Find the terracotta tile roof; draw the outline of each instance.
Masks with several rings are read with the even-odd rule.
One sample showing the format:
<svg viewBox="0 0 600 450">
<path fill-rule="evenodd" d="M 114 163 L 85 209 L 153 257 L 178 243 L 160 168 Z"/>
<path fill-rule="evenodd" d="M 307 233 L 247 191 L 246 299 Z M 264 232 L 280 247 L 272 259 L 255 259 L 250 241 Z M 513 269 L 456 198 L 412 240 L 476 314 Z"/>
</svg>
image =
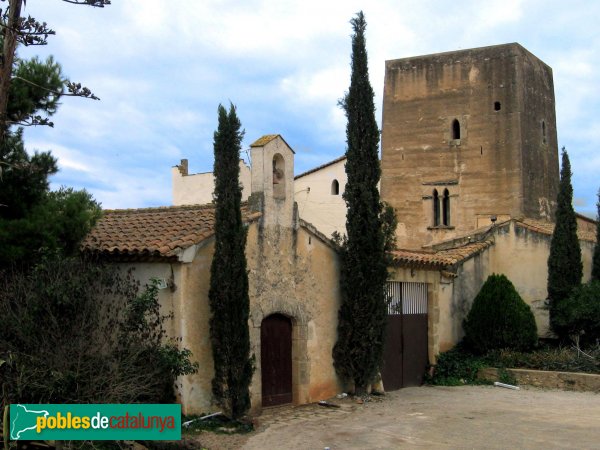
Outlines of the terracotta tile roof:
<svg viewBox="0 0 600 450">
<path fill-rule="evenodd" d="M 271 134 L 267 135 L 264 135 L 255 141 L 254 143 L 250 144 L 250 147 L 259 147 L 263 146 L 267 144 L 279 136 L 281 136 L 278 134 Z"/>
<path fill-rule="evenodd" d="M 81 251 L 110 256 L 116 256 L 148 258 L 176 259 L 178 254 L 185 249 L 201 242 L 214 234 L 214 205 L 187 205 L 180 206 L 137 209 L 115 210 L 106 210 L 101 218 L 82 243 Z M 242 207 L 244 221 L 251 221 L 259 217 L 261 213 L 251 213 L 245 203 Z"/>
<path fill-rule="evenodd" d="M 298 179 L 322 169 L 332 165 L 338 162 L 342 161 L 346 159 L 346 155 L 344 155 L 340 157 L 328 162 L 309 170 L 298 175 L 296 175 L 294 179 Z"/>
<path fill-rule="evenodd" d="M 391 252 L 394 263 L 401 266 L 441 268 L 454 265 L 462 262 L 485 250 L 494 243 L 490 240 L 470 243 L 454 248 L 436 251 L 426 251 L 398 249 Z"/>
<path fill-rule="evenodd" d="M 527 219 L 516 220 L 517 225 L 540 233 L 548 235 L 552 235 L 554 228 L 555 224 L 550 222 L 526 218 Z M 579 240 L 585 241 L 596 242 L 596 238 L 595 233 L 589 231 L 583 230 L 579 230 L 577 232 Z"/>
</svg>

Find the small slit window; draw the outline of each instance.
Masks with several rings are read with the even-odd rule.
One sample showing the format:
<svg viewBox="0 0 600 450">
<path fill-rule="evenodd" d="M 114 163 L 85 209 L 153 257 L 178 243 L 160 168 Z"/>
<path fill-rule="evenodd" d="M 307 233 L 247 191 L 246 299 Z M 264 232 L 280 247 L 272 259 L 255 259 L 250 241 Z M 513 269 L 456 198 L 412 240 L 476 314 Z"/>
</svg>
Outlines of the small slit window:
<svg viewBox="0 0 600 450">
<path fill-rule="evenodd" d="M 438 192 L 435 188 L 433 191 L 433 226 L 436 227 L 440 225 L 440 207 L 439 196 Z"/>
<path fill-rule="evenodd" d="M 460 140 L 461 138 L 461 133 L 460 124 L 458 120 L 459 119 L 454 119 L 452 123 L 452 139 L 456 140 Z"/>
<path fill-rule="evenodd" d="M 335 179 L 332 181 L 331 188 L 331 195 L 339 195 L 339 183 L 337 179 Z"/>
<path fill-rule="evenodd" d="M 501 103 L 499 101 L 495 101 L 497 102 L 494 102 L 494 111 L 500 111 L 501 109 Z"/>
<path fill-rule="evenodd" d="M 545 122 L 543 119 L 541 123 L 542 135 L 542 140 L 543 144 L 546 144 L 547 141 L 546 136 L 546 127 Z"/>
</svg>

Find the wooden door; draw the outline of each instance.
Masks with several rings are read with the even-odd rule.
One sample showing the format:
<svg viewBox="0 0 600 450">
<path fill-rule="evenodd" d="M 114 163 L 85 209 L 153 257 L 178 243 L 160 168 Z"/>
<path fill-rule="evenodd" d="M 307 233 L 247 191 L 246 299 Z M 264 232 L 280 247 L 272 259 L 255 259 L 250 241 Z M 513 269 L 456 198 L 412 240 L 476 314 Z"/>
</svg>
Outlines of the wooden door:
<svg viewBox="0 0 600 450">
<path fill-rule="evenodd" d="M 268 406 L 280 405 L 292 402 L 292 323 L 286 316 L 275 314 L 264 319 L 261 325 L 261 368 L 262 390 L 262 406 Z"/>
</svg>

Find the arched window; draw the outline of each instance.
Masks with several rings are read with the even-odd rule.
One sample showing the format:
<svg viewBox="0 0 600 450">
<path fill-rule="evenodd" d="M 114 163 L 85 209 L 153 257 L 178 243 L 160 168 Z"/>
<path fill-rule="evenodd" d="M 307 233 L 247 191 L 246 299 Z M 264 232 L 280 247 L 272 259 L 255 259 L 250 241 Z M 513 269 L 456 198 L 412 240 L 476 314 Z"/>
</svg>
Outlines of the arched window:
<svg viewBox="0 0 600 450">
<path fill-rule="evenodd" d="M 436 227 L 440 225 L 440 206 L 438 190 L 434 189 L 433 194 L 433 226 Z"/>
<path fill-rule="evenodd" d="M 339 183 L 337 179 L 335 179 L 332 181 L 331 188 L 331 195 L 339 195 Z"/>
<path fill-rule="evenodd" d="M 459 119 L 454 119 L 452 123 L 452 139 L 457 140 L 461 139 L 461 135 L 460 124 L 458 120 Z"/>
<path fill-rule="evenodd" d="M 449 192 L 446 188 L 444 191 L 442 202 L 442 223 L 445 227 L 450 225 L 450 203 Z"/>
<path fill-rule="evenodd" d="M 285 175 L 285 162 L 281 154 L 276 153 L 273 158 L 273 197 L 277 199 L 285 199 L 286 184 Z"/>
</svg>

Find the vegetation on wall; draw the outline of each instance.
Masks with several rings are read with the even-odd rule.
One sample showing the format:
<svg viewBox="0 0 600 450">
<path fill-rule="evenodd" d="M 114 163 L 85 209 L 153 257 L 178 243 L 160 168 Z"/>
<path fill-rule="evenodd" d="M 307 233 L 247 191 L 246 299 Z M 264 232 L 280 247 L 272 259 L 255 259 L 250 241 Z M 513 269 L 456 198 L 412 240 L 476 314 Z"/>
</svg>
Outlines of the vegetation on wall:
<svg viewBox="0 0 600 450">
<path fill-rule="evenodd" d="M 581 256 L 581 251 L 577 234 L 577 222 L 572 203 L 573 199 L 573 190 L 571 182 L 571 167 L 568 155 L 563 147 L 562 152 L 562 163 L 555 221 L 555 226 L 551 241 L 550 252 L 548 260 L 548 296 L 550 307 L 550 326 L 560 339 L 565 339 L 567 331 L 556 321 L 556 313 L 561 303 L 567 299 L 575 287 L 580 285 L 583 274 L 583 268 Z"/>
<path fill-rule="evenodd" d="M 243 135 L 235 107 L 231 105 L 228 113 L 223 106 L 219 104 L 218 113 L 218 128 L 214 135 L 214 172 L 215 182 L 214 201 L 216 206 L 215 217 L 215 250 L 212 262 L 209 297 L 211 311 L 210 330 L 215 374 L 212 383 L 212 390 L 217 402 L 229 417 L 236 419 L 245 414 L 250 406 L 249 387 L 253 371 L 253 360 L 250 356 L 250 347 L 248 323 L 249 313 L 248 278 L 245 254 L 246 230 L 243 225 L 240 207 L 241 201 L 241 187 L 239 181 L 239 157 Z"/>
<path fill-rule="evenodd" d="M 525 352 L 510 350 L 497 350 L 491 351 L 484 355 L 475 355 L 460 344 L 450 350 L 439 355 L 431 374 L 426 377 L 428 383 L 436 385 L 456 386 L 467 384 L 485 384 L 486 382 L 478 378 L 478 371 L 485 367 L 493 367 L 498 368 L 498 381 L 515 384 L 515 380 L 509 380 L 505 378 L 509 373 L 506 368 L 516 368 L 549 371 L 580 372 L 600 374 L 600 346 L 597 345 L 589 348 L 584 352 L 572 347 L 552 347 L 538 348 L 530 352 Z"/>
<path fill-rule="evenodd" d="M 333 350 L 334 366 L 342 379 L 354 382 L 355 392 L 359 395 L 363 393 L 378 374 L 382 360 L 386 319 L 386 302 L 384 287 L 387 277 L 384 228 L 381 216 L 383 207 L 380 201 L 377 185 L 381 174 L 378 156 L 379 132 L 375 118 L 374 95 L 369 79 L 365 37 L 366 23 L 363 12 L 359 12 L 351 21 L 354 32 L 352 39 L 351 81 L 349 90 L 340 102 L 347 116 L 347 138 L 346 165 L 347 181 L 344 197 L 347 207 L 347 217 L 346 222 L 347 238 L 343 243 L 341 265 L 341 292 L 342 302 L 338 316 L 338 339 Z"/>
<path fill-rule="evenodd" d="M 537 342 L 537 329 L 534 317 L 529 306 L 522 299 L 508 278 L 504 275 L 492 274 L 488 278 L 475 298 L 463 326 L 465 333 L 464 343 L 470 349 L 479 354 L 484 354 L 490 350 L 501 349 L 528 350 L 534 347 Z"/>
<path fill-rule="evenodd" d="M 114 266 L 110 267 L 84 258 L 46 255 L 28 271 L 10 269 L 0 273 L 0 382 L 4 403 L 161 403 L 174 401 L 174 383 L 177 376 L 196 372 L 198 366 L 190 361 L 191 353 L 185 349 L 180 350 L 176 341 L 167 340 L 164 325 L 170 316 L 160 314 L 157 284 L 153 282 L 140 291 L 131 273 L 123 275 Z"/>
</svg>

